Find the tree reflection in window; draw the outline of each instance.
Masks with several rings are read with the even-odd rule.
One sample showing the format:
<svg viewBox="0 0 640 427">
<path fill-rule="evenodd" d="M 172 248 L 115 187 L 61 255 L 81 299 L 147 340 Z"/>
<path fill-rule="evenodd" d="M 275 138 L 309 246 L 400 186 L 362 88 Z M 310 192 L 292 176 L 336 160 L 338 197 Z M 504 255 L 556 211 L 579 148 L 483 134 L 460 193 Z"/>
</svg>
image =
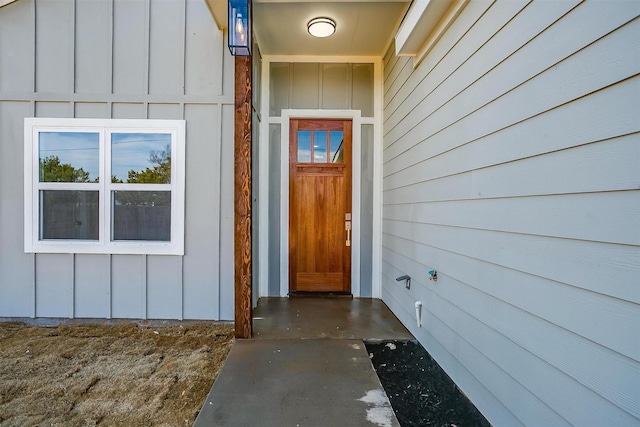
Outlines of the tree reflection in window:
<svg viewBox="0 0 640 427">
<path fill-rule="evenodd" d="M 171 134 L 127 134 L 113 133 L 111 137 L 111 175 L 112 183 L 135 183 L 158 184 L 169 184 L 171 180 Z"/>
<path fill-rule="evenodd" d="M 99 182 L 98 172 L 99 168 L 99 134 L 95 132 L 40 132 L 38 149 L 39 155 L 39 182 L 54 182 L 77 183 Z"/>
<path fill-rule="evenodd" d="M 59 157 L 55 155 L 39 159 L 40 168 L 40 182 L 66 182 L 77 183 L 98 182 L 97 176 L 92 182 L 90 179 L 90 174 L 81 167 L 77 169 L 68 163 L 62 163 Z"/>
<path fill-rule="evenodd" d="M 158 186 L 171 183 L 171 135 L 154 133 L 111 133 L 111 168 L 112 192 L 112 217 L 113 225 L 111 237 L 113 241 L 130 240 L 169 241 L 171 236 L 171 192 Z M 149 184 L 142 190 L 139 186 L 135 192 L 125 184 Z"/>
</svg>

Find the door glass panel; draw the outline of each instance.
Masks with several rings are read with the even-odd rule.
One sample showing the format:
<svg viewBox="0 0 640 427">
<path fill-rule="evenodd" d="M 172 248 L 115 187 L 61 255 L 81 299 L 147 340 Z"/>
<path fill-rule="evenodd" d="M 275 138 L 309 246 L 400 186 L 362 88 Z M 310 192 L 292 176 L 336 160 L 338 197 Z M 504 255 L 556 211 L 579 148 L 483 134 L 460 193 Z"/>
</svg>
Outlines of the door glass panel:
<svg viewBox="0 0 640 427">
<path fill-rule="evenodd" d="M 314 131 L 314 163 L 327 163 L 327 131 Z"/>
<path fill-rule="evenodd" d="M 344 151 L 343 142 L 343 131 L 330 131 L 330 161 L 333 163 L 343 163 L 343 149 Z"/>
<path fill-rule="evenodd" d="M 99 168 L 99 133 L 69 132 L 39 132 L 39 182 L 98 182 Z"/>
<path fill-rule="evenodd" d="M 111 134 L 111 167 L 112 183 L 145 183 L 166 184 L 171 182 L 171 134 L 166 134 L 115 133 Z"/>
<path fill-rule="evenodd" d="M 303 163 L 307 163 L 311 162 L 311 131 L 300 130 L 298 133 L 298 152 L 297 161 Z"/>
</svg>

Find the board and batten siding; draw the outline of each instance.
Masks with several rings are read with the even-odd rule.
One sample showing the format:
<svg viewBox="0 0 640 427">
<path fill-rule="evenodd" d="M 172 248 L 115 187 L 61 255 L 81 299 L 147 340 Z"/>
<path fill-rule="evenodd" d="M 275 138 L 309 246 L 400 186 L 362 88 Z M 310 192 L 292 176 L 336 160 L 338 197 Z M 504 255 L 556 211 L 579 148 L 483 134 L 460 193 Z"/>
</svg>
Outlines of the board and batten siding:
<svg viewBox="0 0 640 427">
<path fill-rule="evenodd" d="M 640 1 L 471 1 L 415 69 L 412 58 L 395 56 L 392 47 L 384 58 L 383 247 L 383 299 L 483 413 L 495 425 L 596 425 L 640 425 Z M 414 303 L 422 300 L 422 328 L 416 325 Z M 394 279 L 407 273 L 413 278 L 410 291 Z M 427 270 L 437 269 L 437 282 L 428 280 Z"/>
<path fill-rule="evenodd" d="M 359 110 L 364 118 L 374 118 L 374 63 L 339 63 L 269 62 L 270 86 L 268 119 L 280 117 L 283 109 Z M 361 124 L 361 165 L 360 264 L 360 292 L 359 297 L 371 297 L 372 291 L 373 215 L 373 157 L 374 145 L 373 126 L 369 124 Z M 272 123 L 269 127 L 268 141 L 269 145 L 269 226 L 269 263 L 268 276 L 270 296 L 280 296 L 280 236 L 281 169 L 280 165 L 281 147 L 281 123 Z"/>
<path fill-rule="evenodd" d="M 152 1 L 148 0 L 19 0 L 0 9 L 0 317 L 211 319 L 233 319 L 233 60 L 203 0 Z M 186 124 L 185 256 L 53 254 L 25 254 L 23 247 L 23 121 L 24 117 L 144 119 L 184 119 Z"/>
</svg>

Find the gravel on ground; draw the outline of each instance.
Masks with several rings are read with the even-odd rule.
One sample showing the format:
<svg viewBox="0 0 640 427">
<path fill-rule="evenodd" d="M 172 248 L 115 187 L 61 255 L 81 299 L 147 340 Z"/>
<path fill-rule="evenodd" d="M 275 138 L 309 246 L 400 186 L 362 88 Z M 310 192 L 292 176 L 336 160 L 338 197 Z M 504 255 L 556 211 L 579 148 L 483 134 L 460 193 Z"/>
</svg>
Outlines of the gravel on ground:
<svg viewBox="0 0 640 427">
<path fill-rule="evenodd" d="M 389 398 L 398 420 L 402 427 L 426 426 L 445 427 L 488 427 L 489 423 L 422 346 L 416 341 L 384 341 L 386 342 L 365 343 L 374 367 Z"/>
</svg>

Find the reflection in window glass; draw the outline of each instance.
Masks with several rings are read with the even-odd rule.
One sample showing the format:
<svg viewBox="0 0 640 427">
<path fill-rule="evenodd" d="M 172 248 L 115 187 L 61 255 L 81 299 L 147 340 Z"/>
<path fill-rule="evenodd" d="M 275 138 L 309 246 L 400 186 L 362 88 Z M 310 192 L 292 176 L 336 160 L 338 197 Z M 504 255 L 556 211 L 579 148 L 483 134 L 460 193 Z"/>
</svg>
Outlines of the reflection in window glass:
<svg viewBox="0 0 640 427">
<path fill-rule="evenodd" d="M 136 133 L 112 133 L 111 138 L 111 165 L 112 183 L 148 183 L 165 184 L 171 182 L 171 134 Z"/>
<path fill-rule="evenodd" d="M 171 191 L 114 191 L 112 197 L 113 240 L 170 241 L 171 233 Z"/>
<path fill-rule="evenodd" d="M 327 163 L 327 131 L 314 131 L 314 162 L 319 163 Z"/>
<path fill-rule="evenodd" d="M 343 153 L 344 149 L 343 144 L 343 131 L 330 131 L 330 161 L 333 163 L 343 163 Z"/>
<path fill-rule="evenodd" d="M 311 162 L 311 131 L 306 131 L 302 130 L 298 132 L 298 162 L 306 163 Z"/>
<path fill-rule="evenodd" d="M 40 132 L 38 144 L 39 156 L 39 182 L 98 182 L 99 168 L 99 134 L 86 132 Z"/>
<path fill-rule="evenodd" d="M 93 191 L 40 190 L 40 203 L 41 209 L 40 224 L 40 239 L 99 240 L 99 191 Z"/>
</svg>

